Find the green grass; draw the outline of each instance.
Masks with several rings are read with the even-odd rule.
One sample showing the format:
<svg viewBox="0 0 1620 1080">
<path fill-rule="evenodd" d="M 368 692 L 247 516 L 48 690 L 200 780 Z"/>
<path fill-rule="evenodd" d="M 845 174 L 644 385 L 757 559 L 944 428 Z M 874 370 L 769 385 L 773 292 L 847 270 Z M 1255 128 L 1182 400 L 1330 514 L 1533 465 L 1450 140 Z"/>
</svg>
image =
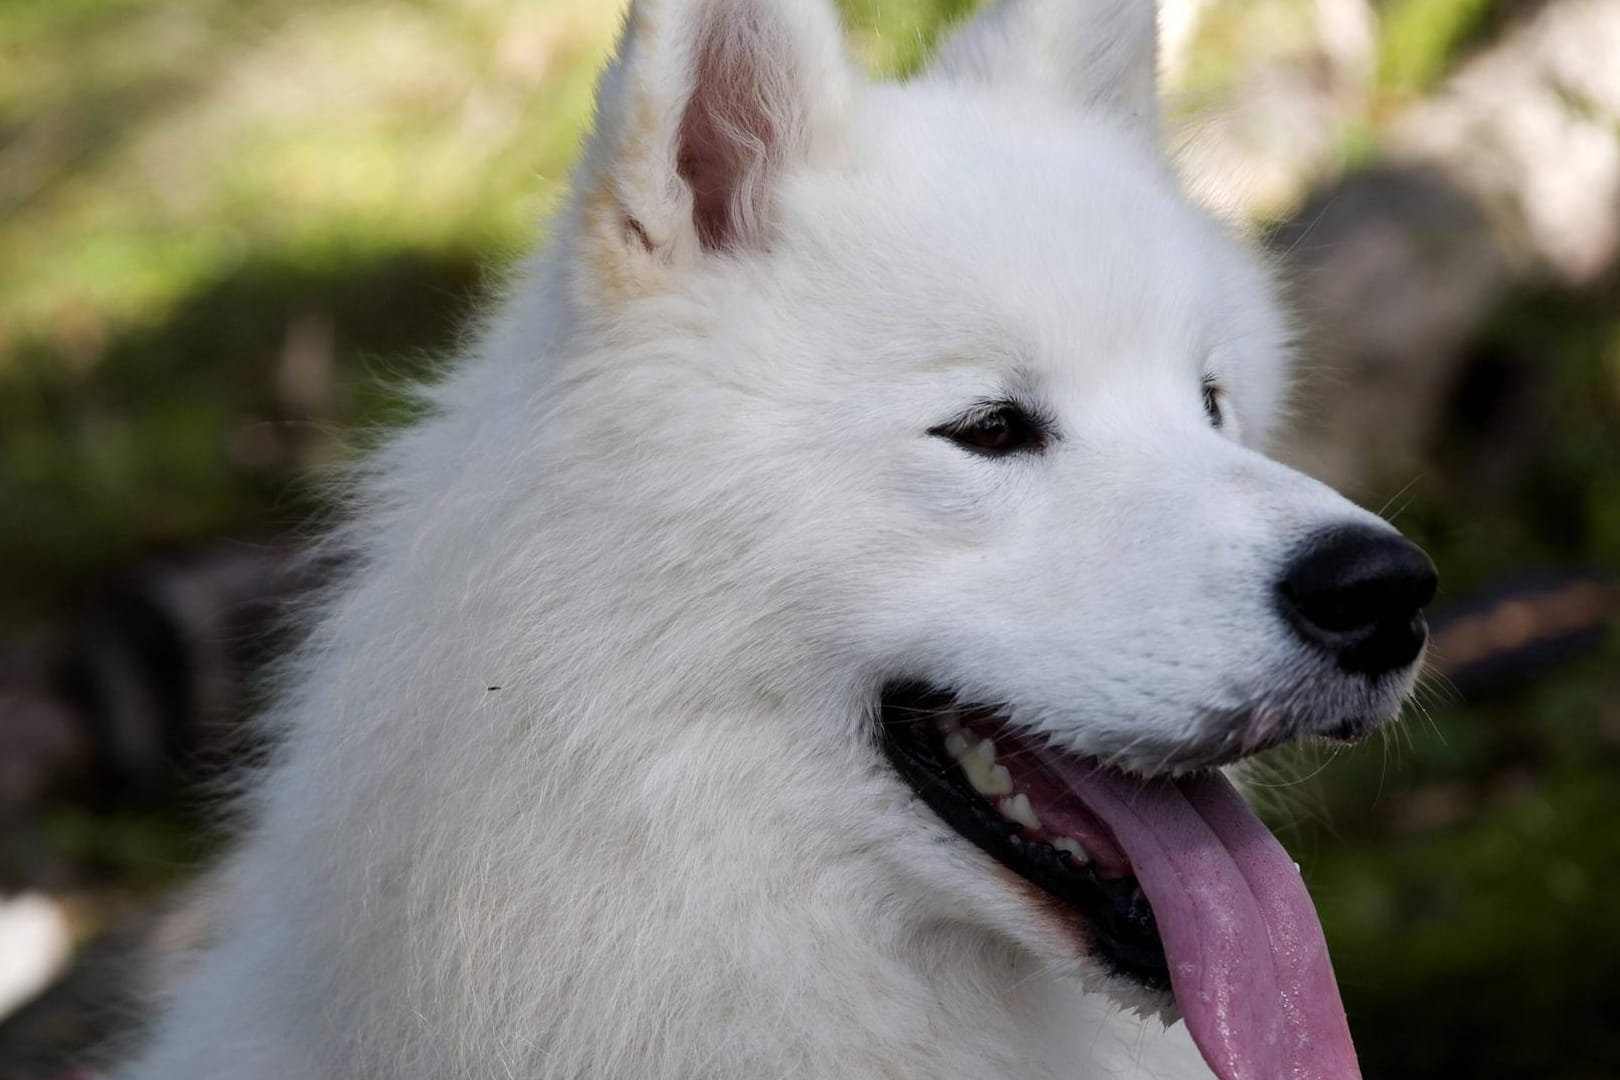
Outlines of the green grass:
<svg viewBox="0 0 1620 1080">
<path fill-rule="evenodd" d="M 24 4 L 0 16 L 0 38 L 9 44 L 0 71 L 0 124 L 10 132 L 0 205 L 0 349 L 29 340 L 93 364 L 98 345 L 132 327 L 159 320 L 186 295 L 255 257 L 305 265 L 348 259 L 349 253 L 443 246 L 494 247 L 522 242 L 558 190 L 587 110 L 595 68 L 616 21 L 607 7 L 553 2 L 284 4 L 248 2 Z"/>
<path fill-rule="evenodd" d="M 1409 95 L 1429 89 L 1453 66 L 1458 55 L 1479 40 L 1484 32 L 1516 5 L 1513 0 L 1388 0 L 1381 9 L 1380 58 L 1380 82 L 1386 90 Z"/>
</svg>

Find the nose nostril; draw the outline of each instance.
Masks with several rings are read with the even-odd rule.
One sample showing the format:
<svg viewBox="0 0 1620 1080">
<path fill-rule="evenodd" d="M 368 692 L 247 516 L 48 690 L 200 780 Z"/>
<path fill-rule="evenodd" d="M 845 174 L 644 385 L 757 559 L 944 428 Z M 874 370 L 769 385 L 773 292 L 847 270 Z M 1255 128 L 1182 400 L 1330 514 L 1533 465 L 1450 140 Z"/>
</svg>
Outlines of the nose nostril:
<svg viewBox="0 0 1620 1080">
<path fill-rule="evenodd" d="M 1348 670 L 1380 674 L 1410 664 L 1421 650 L 1427 631 L 1420 612 L 1433 596 L 1438 581 L 1432 564 L 1422 550 L 1392 531 L 1357 527 L 1332 530 L 1314 537 L 1290 566 L 1279 588 L 1282 605 L 1297 633 L 1310 644 L 1330 652 Z"/>
</svg>

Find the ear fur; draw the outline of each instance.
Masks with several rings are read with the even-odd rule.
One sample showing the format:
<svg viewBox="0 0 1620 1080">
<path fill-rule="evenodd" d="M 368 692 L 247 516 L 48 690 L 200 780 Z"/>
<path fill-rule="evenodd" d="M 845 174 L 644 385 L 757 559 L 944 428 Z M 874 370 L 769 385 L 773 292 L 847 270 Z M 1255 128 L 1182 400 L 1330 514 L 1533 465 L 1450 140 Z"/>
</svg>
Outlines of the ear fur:
<svg viewBox="0 0 1620 1080">
<path fill-rule="evenodd" d="M 615 57 L 599 84 L 595 127 L 574 184 L 582 243 L 598 275 L 597 287 L 632 289 L 654 286 L 663 269 L 705 255 L 766 246 L 774 184 L 783 171 L 826 155 L 837 140 L 854 82 L 835 12 L 826 0 L 634 0 Z"/>
<path fill-rule="evenodd" d="M 1157 141 L 1159 117 L 1157 98 L 1157 14 L 1155 0 L 996 0 L 948 37 L 928 70 L 928 77 L 994 86 L 1020 86 L 1057 95 L 1084 109 L 1111 111 L 1150 139 Z"/>
</svg>

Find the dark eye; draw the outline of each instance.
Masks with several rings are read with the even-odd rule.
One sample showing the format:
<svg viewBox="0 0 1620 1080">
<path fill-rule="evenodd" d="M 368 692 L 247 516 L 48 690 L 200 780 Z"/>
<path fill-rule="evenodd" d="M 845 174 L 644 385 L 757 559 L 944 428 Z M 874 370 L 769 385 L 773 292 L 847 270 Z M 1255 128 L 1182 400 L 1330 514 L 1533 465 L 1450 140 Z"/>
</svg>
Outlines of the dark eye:
<svg viewBox="0 0 1620 1080">
<path fill-rule="evenodd" d="M 1009 402 L 987 404 L 948 424 L 931 429 L 929 434 L 949 439 L 965 449 L 987 456 L 1002 456 L 1025 451 L 1038 451 L 1044 448 L 1048 435 L 1045 426 L 1016 404 Z"/>
<path fill-rule="evenodd" d="M 1224 396 L 1224 391 L 1213 375 L 1204 375 L 1202 385 L 1203 401 L 1206 413 L 1212 426 L 1218 429 L 1223 426 L 1222 400 Z"/>
</svg>

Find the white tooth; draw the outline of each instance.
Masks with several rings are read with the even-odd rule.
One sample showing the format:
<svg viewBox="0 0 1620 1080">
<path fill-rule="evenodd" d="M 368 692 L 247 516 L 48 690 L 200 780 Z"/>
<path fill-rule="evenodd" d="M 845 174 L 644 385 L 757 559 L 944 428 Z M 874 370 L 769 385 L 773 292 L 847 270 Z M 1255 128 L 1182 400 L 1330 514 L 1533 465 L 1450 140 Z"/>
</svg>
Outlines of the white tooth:
<svg viewBox="0 0 1620 1080">
<path fill-rule="evenodd" d="M 1010 772 L 1003 766 L 997 765 L 987 767 L 977 754 L 971 754 L 958 762 L 961 768 L 975 790 L 985 796 L 1010 795 L 1014 791 Z"/>
<path fill-rule="evenodd" d="M 1061 851 L 1068 853 L 1077 865 L 1087 865 L 1090 861 L 1089 854 L 1078 841 L 1070 837 L 1064 836 L 1051 841 L 1052 846 Z"/>
<path fill-rule="evenodd" d="M 998 764 L 988 770 L 984 787 L 980 789 L 982 794 L 995 795 L 1010 795 L 1013 791 L 1013 783 L 1009 770 L 1004 766 Z"/>
<path fill-rule="evenodd" d="M 996 758 L 995 745 L 992 738 L 983 738 L 974 748 L 975 757 L 987 767 L 994 764 Z"/>
<path fill-rule="evenodd" d="M 1040 830 L 1040 822 L 1032 807 L 1026 794 L 1019 793 L 1008 798 L 1001 799 L 998 804 L 998 810 L 1002 816 L 1019 824 L 1030 831 Z"/>
<path fill-rule="evenodd" d="M 1302 873 L 1301 865 L 1297 862 L 1293 862 L 1293 866 L 1297 873 Z"/>
<path fill-rule="evenodd" d="M 967 757 L 971 749 L 967 734 L 962 731 L 955 731 L 948 734 L 943 742 L 947 753 L 954 759 L 960 761 Z"/>
</svg>

